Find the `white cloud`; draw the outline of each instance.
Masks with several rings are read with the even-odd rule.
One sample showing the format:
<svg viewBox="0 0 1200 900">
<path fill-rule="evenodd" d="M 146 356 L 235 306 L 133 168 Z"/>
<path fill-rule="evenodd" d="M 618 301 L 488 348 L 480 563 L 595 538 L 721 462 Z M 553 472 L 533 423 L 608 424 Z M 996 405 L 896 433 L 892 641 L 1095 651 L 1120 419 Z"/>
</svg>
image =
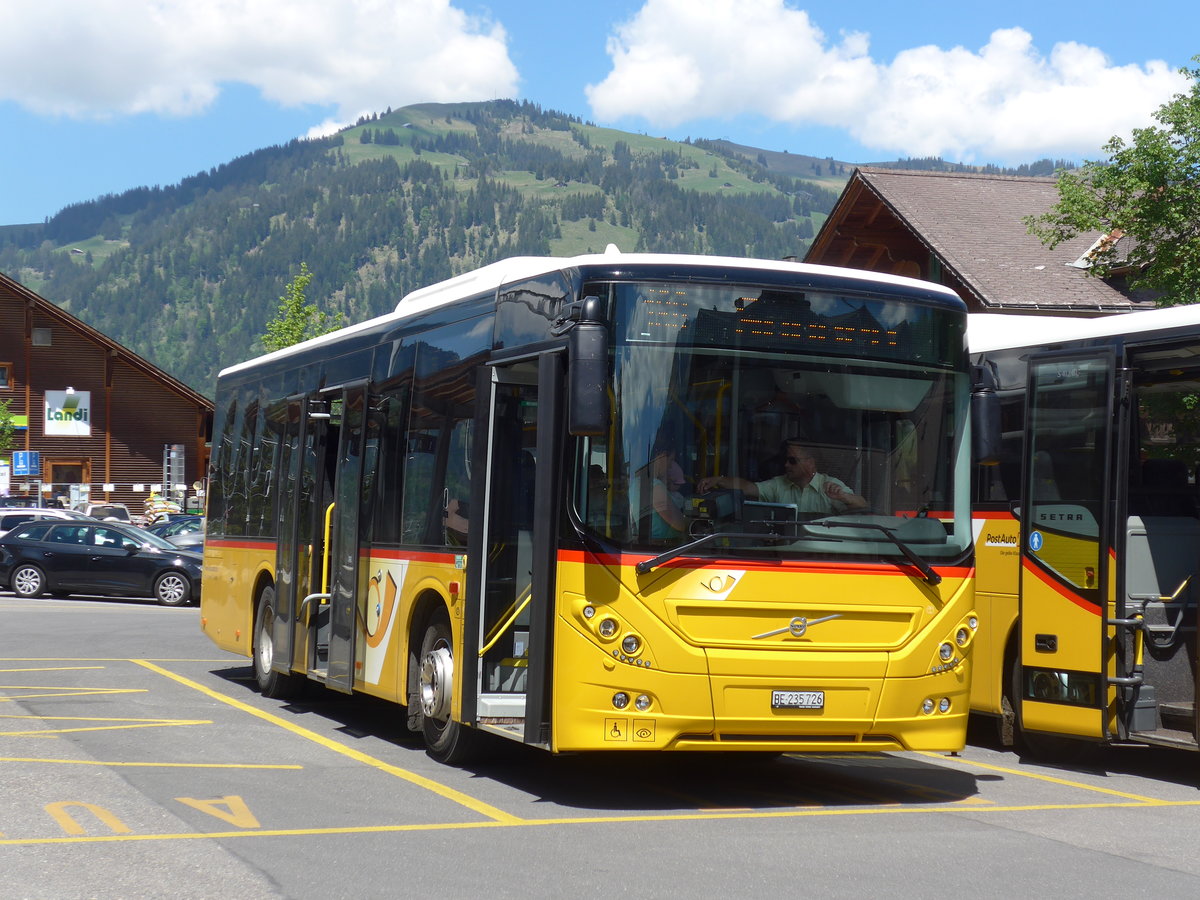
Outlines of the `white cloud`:
<svg viewBox="0 0 1200 900">
<path fill-rule="evenodd" d="M 866 147 L 899 155 L 940 155 L 958 160 L 1018 158 L 1032 154 L 1093 156 L 1109 137 L 1150 123 L 1153 110 L 1187 87 L 1187 79 L 1162 61 L 1115 67 L 1100 50 L 1075 43 L 1059 43 L 1046 56 L 1039 52 L 1024 28 L 997 29 L 980 50 L 926 46 L 902 51 L 889 63 L 871 59 L 867 35 L 854 33 L 831 42 L 804 11 L 787 6 L 784 0 L 710 0 L 699 7 L 691 0 L 650 0 L 629 20 L 617 27 L 607 46 L 613 68 L 604 80 L 585 89 L 595 117 L 602 122 L 637 116 L 653 127 L 671 128 L 691 119 L 758 115 L 782 124 L 843 128 Z"/>
<path fill-rule="evenodd" d="M 343 123 L 362 113 L 419 102 L 444 102 L 516 96 L 518 76 L 507 50 L 507 35 L 501 26 L 454 9 L 447 0 L 95 0 L 41 0 L 37 3 L 5 3 L 5 51 L 0 56 L 0 100 L 11 100 L 36 113 L 83 118 L 101 118 L 145 112 L 184 116 L 201 112 L 215 100 L 223 83 L 244 83 L 258 88 L 266 98 L 284 105 L 333 105 Z"/>
</svg>

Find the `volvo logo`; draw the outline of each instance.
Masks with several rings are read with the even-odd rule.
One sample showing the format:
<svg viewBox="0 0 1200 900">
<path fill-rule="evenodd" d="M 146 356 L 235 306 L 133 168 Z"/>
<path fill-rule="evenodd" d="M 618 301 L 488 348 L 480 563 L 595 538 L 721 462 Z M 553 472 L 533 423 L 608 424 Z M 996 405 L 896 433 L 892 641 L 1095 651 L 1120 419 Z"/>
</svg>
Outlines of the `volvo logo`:
<svg viewBox="0 0 1200 900">
<path fill-rule="evenodd" d="M 754 636 L 752 639 L 757 640 L 774 636 L 785 633 L 789 633 L 795 638 L 804 637 L 809 627 L 841 617 L 841 614 L 832 614 L 827 616 L 811 619 L 801 616 L 793 617 L 786 626 Z"/>
</svg>

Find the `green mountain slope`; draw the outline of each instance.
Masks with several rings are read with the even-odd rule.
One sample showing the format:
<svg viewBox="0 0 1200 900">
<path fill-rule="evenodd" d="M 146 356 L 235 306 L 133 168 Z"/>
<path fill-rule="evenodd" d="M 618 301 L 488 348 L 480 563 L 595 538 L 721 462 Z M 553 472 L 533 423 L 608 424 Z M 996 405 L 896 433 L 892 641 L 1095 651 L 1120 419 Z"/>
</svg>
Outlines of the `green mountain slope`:
<svg viewBox="0 0 1200 900">
<path fill-rule="evenodd" d="M 615 244 L 623 251 L 655 251 L 766 257 L 801 256 L 841 190 L 852 166 L 832 160 L 758 150 L 721 141 L 680 142 L 597 127 L 526 102 L 415 105 L 369 118 L 329 138 L 266 148 L 168 187 L 138 189 L 69 206 L 42 225 L 0 228 L 0 269 L 195 388 L 211 396 L 218 369 L 263 352 L 258 340 L 291 279 L 305 261 L 314 275 L 307 299 L 354 322 L 389 311 L 406 291 L 515 254 L 571 256 Z"/>
<path fill-rule="evenodd" d="M 44 224 L 0 231 L 0 269 L 202 392 L 211 394 L 218 369 L 262 352 L 257 340 L 303 260 L 314 274 L 308 299 L 357 321 L 390 310 L 404 292 L 513 254 L 574 255 L 615 243 L 622 249 L 777 257 L 802 254 L 845 180 L 787 175 L 754 161 L 746 153 L 714 144 L 681 143 L 596 127 L 529 103 L 499 102 L 414 106 L 372 117 L 330 138 L 267 148 L 166 188 L 143 188 L 70 206 Z"/>
</svg>

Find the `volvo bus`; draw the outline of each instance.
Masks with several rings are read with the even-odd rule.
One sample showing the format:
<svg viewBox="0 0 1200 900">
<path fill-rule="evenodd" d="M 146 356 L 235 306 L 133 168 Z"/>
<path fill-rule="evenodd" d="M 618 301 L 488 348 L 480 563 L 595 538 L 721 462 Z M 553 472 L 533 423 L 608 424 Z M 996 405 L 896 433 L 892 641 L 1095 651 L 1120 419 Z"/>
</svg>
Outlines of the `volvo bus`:
<svg viewBox="0 0 1200 900">
<path fill-rule="evenodd" d="M 461 762 L 490 734 L 559 753 L 604 750 L 870 751 L 959 748 L 964 743 L 975 616 L 970 503 L 970 387 L 963 302 L 944 287 L 902 278 L 780 261 L 621 253 L 611 250 L 575 258 L 510 258 L 403 296 L 393 313 L 227 368 L 219 374 L 209 490 L 202 628 L 218 646 L 251 657 L 258 686 L 269 696 L 286 696 L 309 682 L 395 701 L 436 760 Z M 780 476 L 785 440 L 803 439 L 824 472 L 871 505 L 813 513 L 739 489 L 697 491 L 703 478 L 730 474 L 756 483 Z M 669 494 L 677 527 L 666 527 L 656 500 Z"/>
<path fill-rule="evenodd" d="M 1197 571 L 1200 565 L 1200 498 L 1197 494 L 1197 466 L 1200 462 L 1200 307 L 1187 306 L 1087 319 L 971 315 L 969 344 L 980 390 L 995 392 L 999 408 L 1000 452 L 976 466 L 975 485 L 978 604 L 985 625 L 976 649 L 972 707 L 1001 721 L 1005 736 L 1032 752 L 1060 752 L 1067 737 L 1103 744 L 1132 743 L 1197 748 Z"/>
</svg>

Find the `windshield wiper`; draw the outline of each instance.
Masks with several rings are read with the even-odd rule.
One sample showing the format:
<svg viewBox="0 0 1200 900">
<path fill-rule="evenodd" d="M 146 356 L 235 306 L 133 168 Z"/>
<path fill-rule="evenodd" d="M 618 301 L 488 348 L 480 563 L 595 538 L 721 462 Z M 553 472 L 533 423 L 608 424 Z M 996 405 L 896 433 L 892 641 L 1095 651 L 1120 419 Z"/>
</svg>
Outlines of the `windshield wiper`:
<svg viewBox="0 0 1200 900">
<path fill-rule="evenodd" d="M 897 547 L 908 561 L 920 571 L 925 581 L 931 585 L 938 585 L 942 579 L 926 561 L 895 535 L 891 528 L 878 523 L 834 519 L 806 522 L 804 528 L 816 526 L 831 528 L 844 527 L 874 529 L 884 534 L 887 539 Z"/>
<path fill-rule="evenodd" d="M 717 538 L 749 538 L 754 539 L 773 538 L 778 540 L 778 535 L 765 535 L 761 533 L 753 533 L 718 531 L 714 531 L 699 538 L 664 552 L 650 559 L 639 562 L 634 566 L 638 574 L 645 574 L 661 564 L 682 556 L 689 555 L 692 550 Z"/>
</svg>

